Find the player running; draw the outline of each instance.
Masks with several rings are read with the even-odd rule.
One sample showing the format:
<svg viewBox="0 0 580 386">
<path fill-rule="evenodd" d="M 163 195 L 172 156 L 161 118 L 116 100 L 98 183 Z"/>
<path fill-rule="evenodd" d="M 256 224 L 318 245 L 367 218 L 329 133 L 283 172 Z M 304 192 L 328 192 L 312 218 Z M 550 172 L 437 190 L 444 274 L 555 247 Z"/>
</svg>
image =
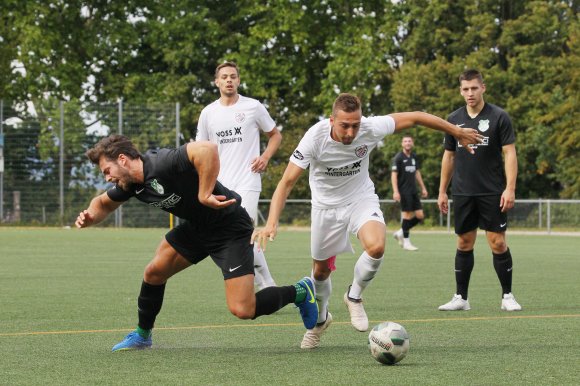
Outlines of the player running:
<svg viewBox="0 0 580 386">
<path fill-rule="evenodd" d="M 408 112 L 367 118 L 363 117 L 359 98 L 350 94 L 342 94 L 334 101 L 331 117 L 316 124 L 307 131 L 294 152 L 273 196 L 266 226 L 260 231 L 256 231 L 253 237 L 264 249 L 267 241 L 275 239 L 279 219 L 287 198 L 302 172 L 309 167 L 309 181 L 312 197 L 311 224 L 311 253 L 313 260 L 312 278 L 316 289 L 316 298 L 319 304 L 319 312 L 316 327 L 307 330 L 301 343 L 301 349 L 319 348 L 321 335 L 332 322 L 332 316 L 327 309 L 332 290 L 330 276 L 335 267 L 335 256 L 344 252 L 354 252 L 349 239 L 349 231 L 357 236 L 364 250 L 355 264 L 353 281 L 346 291 L 343 298 L 350 314 L 351 323 L 356 330 L 365 332 L 368 328 L 368 319 L 362 303 L 362 293 L 374 278 L 383 260 L 386 228 L 373 183 L 369 176 L 369 154 L 384 137 L 415 125 L 422 125 L 454 135 L 462 145 L 479 143 L 481 136 L 473 129 L 462 129 L 438 117 L 422 112 Z"/>
</svg>

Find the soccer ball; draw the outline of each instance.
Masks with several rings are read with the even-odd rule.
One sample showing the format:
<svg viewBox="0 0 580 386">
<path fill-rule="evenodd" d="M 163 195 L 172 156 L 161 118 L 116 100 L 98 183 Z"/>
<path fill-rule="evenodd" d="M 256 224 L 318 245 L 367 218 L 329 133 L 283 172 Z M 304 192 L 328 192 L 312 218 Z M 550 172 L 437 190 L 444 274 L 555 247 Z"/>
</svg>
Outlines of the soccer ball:
<svg viewBox="0 0 580 386">
<path fill-rule="evenodd" d="M 394 322 L 388 321 L 379 324 L 372 329 L 369 334 L 368 344 L 371 354 L 378 362 L 389 365 L 392 365 L 402 360 L 407 355 L 410 346 L 409 335 L 403 326 Z"/>
</svg>

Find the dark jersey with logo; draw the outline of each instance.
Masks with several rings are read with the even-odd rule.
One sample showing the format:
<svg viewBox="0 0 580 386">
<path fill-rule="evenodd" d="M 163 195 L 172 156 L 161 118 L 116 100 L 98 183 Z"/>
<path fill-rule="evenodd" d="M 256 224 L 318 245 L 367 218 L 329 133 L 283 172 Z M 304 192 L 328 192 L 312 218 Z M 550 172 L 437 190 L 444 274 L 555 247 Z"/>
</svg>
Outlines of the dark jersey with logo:
<svg viewBox="0 0 580 386">
<path fill-rule="evenodd" d="M 481 112 L 474 119 L 468 115 L 466 106 L 460 108 L 449 115 L 448 121 L 461 127 L 477 129 L 480 134 L 484 136 L 483 143 L 474 146 L 475 154 L 471 154 L 457 142 L 453 136 L 446 134 L 444 141 L 445 150 L 455 151 L 454 170 L 452 181 L 452 195 L 475 196 L 501 194 L 505 188 L 505 176 L 502 152 L 502 146 L 515 143 L 515 135 L 509 115 L 502 108 L 486 102 Z"/>
<path fill-rule="evenodd" d="M 140 156 L 143 162 L 144 185 L 133 185 L 128 192 L 116 185 L 107 191 L 108 196 L 115 201 L 128 201 L 132 196 L 143 202 L 173 214 L 190 222 L 197 227 L 212 227 L 218 224 L 223 224 L 227 217 L 240 209 L 241 197 L 236 193 L 226 188 L 218 181 L 215 186 L 213 195 L 225 195 L 227 199 L 236 198 L 237 203 L 223 209 L 214 209 L 203 205 L 198 201 L 199 177 L 197 172 L 187 155 L 186 144 L 176 149 L 168 149 L 150 150 Z"/>
<path fill-rule="evenodd" d="M 392 160 L 391 168 L 392 172 L 397 172 L 397 179 L 399 192 L 401 195 L 406 194 L 417 194 L 416 183 L 416 171 L 420 169 L 420 161 L 416 154 L 413 152 L 408 156 L 402 151 L 397 153 Z"/>
</svg>

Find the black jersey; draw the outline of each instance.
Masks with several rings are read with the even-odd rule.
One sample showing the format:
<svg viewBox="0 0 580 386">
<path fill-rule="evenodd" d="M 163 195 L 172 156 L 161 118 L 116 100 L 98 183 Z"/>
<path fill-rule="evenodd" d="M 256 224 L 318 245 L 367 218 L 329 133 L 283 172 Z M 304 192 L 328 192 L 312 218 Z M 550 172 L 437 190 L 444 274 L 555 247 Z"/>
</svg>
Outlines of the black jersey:
<svg viewBox="0 0 580 386">
<path fill-rule="evenodd" d="M 452 195 L 474 196 L 481 195 L 501 194 L 505 188 L 505 174 L 502 153 L 502 146 L 515 143 L 515 135 L 509 115 L 502 108 L 486 102 L 481 112 L 473 119 L 468 115 L 466 106 L 462 107 L 450 114 L 448 118 L 449 122 L 461 127 L 474 128 L 484 137 L 482 143 L 474 146 L 475 154 L 471 154 L 459 144 L 453 136 L 446 134 L 444 142 L 445 150 L 455 151 L 454 170 L 452 181 Z"/>
<path fill-rule="evenodd" d="M 213 191 L 213 195 L 224 195 L 228 199 L 235 198 L 237 203 L 222 209 L 214 209 L 201 204 L 198 198 L 199 178 L 197 171 L 187 156 L 186 144 L 176 149 L 168 149 L 150 150 L 140 156 L 143 162 L 144 184 L 140 185 L 133 185 L 129 191 L 125 191 L 117 185 L 107 191 L 108 196 L 115 201 L 126 201 L 132 197 L 184 219 L 199 227 L 212 227 L 217 224 L 221 224 L 228 216 L 240 209 L 241 197 L 236 193 L 226 188 L 218 180 Z"/>
<path fill-rule="evenodd" d="M 399 192 L 401 195 L 406 194 L 417 194 L 416 181 L 416 171 L 420 169 L 420 161 L 416 154 L 413 152 L 408 156 L 402 151 L 393 156 L 391 167 L 392 172 L 396 172 Z"/>
</svg>

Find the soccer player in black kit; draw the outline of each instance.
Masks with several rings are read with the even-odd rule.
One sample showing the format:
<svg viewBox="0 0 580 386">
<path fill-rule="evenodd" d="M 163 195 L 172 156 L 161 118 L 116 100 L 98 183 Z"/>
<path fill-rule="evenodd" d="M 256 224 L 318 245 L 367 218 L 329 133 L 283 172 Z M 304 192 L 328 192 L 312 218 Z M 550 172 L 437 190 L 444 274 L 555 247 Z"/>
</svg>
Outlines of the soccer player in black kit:
<svg viewBox="0 0 580 386">
<path fill-rule="evenodd" d="M 450 135 L 445 136 L 439 192 L 438 205 L 443 214 L 449 212 L 447 190 L 451 177 L 453 181 L 452 190 L 454 207 L 455 231 L 458 237 L 455 264 L 456 292 L 451 301 L 439 307 L 441 311 L 469 310 L 468 293 L 469 280 L 474 264 L 474 248 L 478 227 L 485 230 L 488 243 L 492 251 L 494 267 L 502 288 L 501 310 L 510 311 L 518 311 L 522 309 L 511 292 L 512 280 L 512 257 L 506 242 L 505 234 L 507 227 L 507 212 L 514 206 L 517 171 L 517 161 L 515 143 L 515 135 L 509 115 L 499 107 L 485 102 L 483 96 L 486 89 L 481 73 L 476 70 L 468 70 L 459 75 L 460 91 L 466 102 L 466 106 L 460 108 L 449 115 L 448 121 L 457 125 L 476 128 L 484 137 L 483 143 L 473 146 L 477 149 L 474 154 L 470 154 Z"/>
<path fill-rule="evenodd" d="M 173 275 L 210 256 L 223 273 L 227 305 L 231 313 L 241 319 L 252 319 L 275 312 L 290 303 L 295 303 L 299 307 L 306 329 L 314 328 L 318 317 L 318 309 L 313 282 L 308 278 L 304 278 L 294 285 L 281 287 L 268 287 L 254 294 L 254 261 L 251 240 L 253 229 L 252 220 L 240 204 L 240 196 L 217 182 L 220 164 L 216 145 L 209 142 L 192 142 L 175 149 L 151 150 L 141 155 L 128 137 L 120 135 L 112 135 L 103 139 L 86 153 L 91 162 L 99 166 L 107 181 L 116 185 L 92 200 L 88 208 L 79 213 L 75 223 L 79 229 L 99 223 L 126 201 L 133 197 L 145 203 L 176 215 L 186 221 L 168 232 L 158 247 L 153 260 L 146 266 L 138 300 L 138 328 L 126 336 L 124 340 L 113 347 L 112 351 L 149 348 L 152 344 L 151 336 L 156 316 L 161 310 L 166 282 Z"/>
<path fill-rule="evenodd" d="M 409 135 L 404 135 L 401 144 L 403 150 L 394 156 L 391 165 L 391 180 L 393 191 L 393 200 L 400 203 L 401 207 L 402 227 L 392 235 L 404 250 L 415 251 L 419 249 L 410 243 L 410 229 L 419 223 L 424 219 L 424 215 L 421 202 L 417 192 L 417 182 L 421 189 L 421 197 L 426 198 L 428 193 L 422 179 L 420 168 L 420 160 L 416 154 L 412 150 L 414 146 L 413 138 Z"/>
</svg>

